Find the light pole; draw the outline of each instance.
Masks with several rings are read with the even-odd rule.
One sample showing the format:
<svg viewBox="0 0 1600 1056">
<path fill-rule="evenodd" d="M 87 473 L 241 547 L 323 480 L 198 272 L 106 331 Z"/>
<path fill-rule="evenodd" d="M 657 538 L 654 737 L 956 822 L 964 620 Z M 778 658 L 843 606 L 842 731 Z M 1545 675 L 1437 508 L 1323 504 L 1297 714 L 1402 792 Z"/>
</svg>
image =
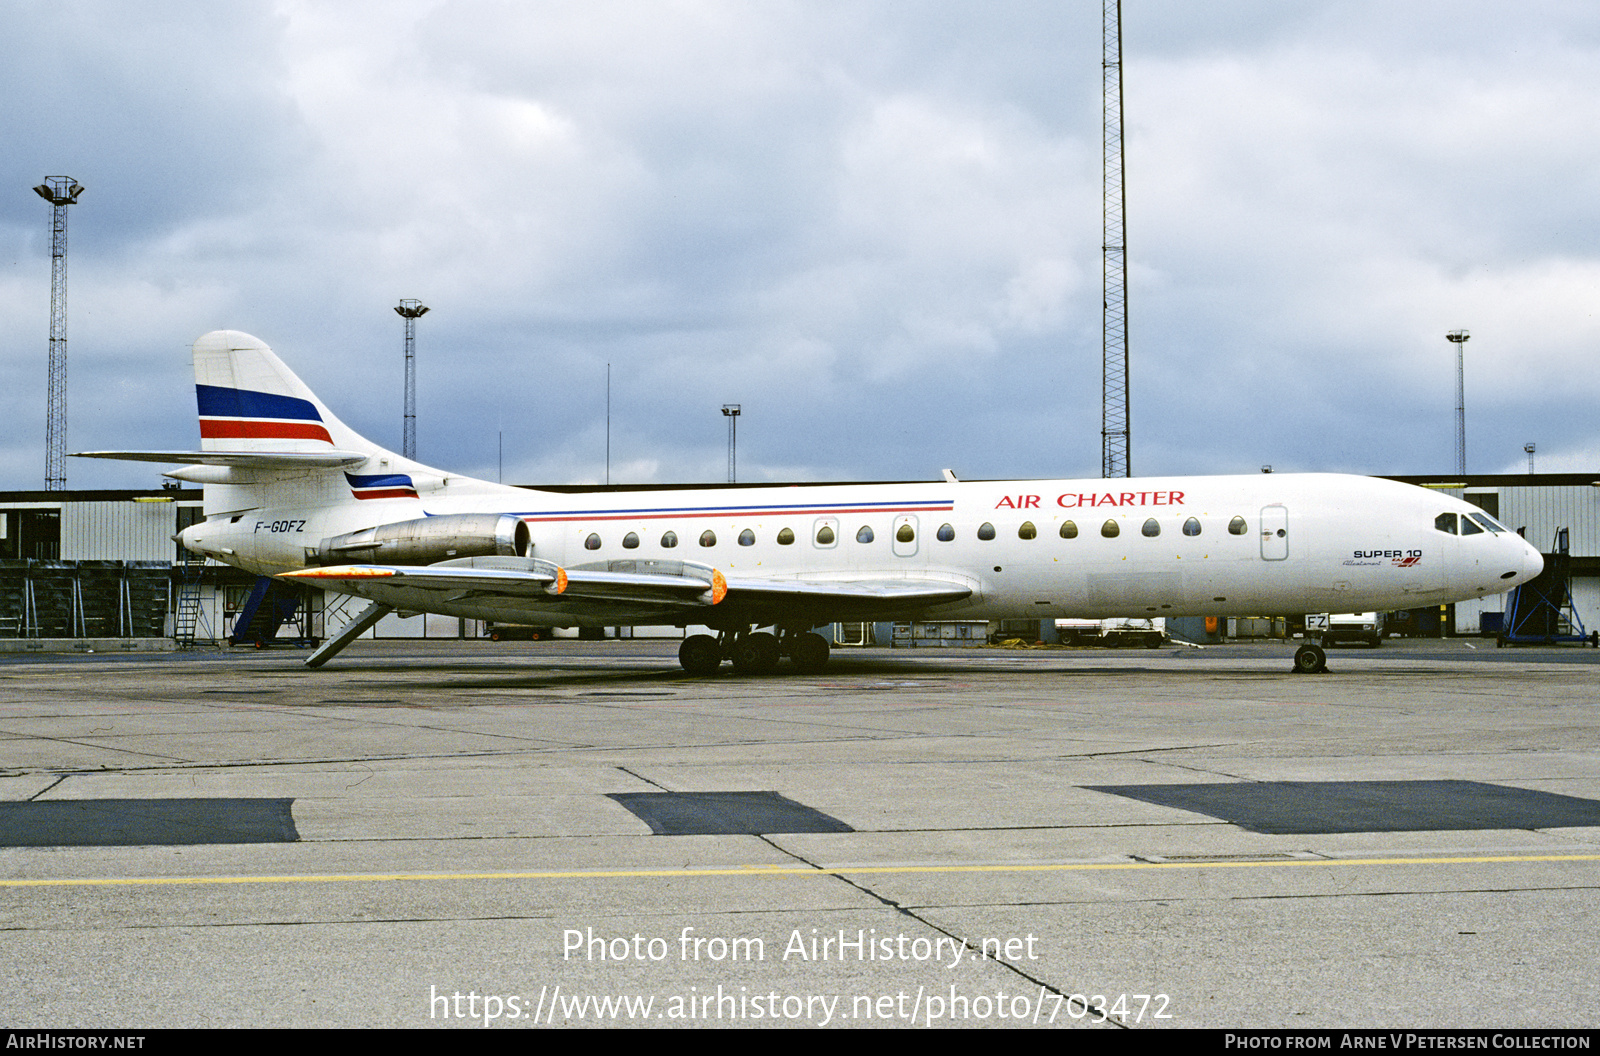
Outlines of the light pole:
<svg viewBox="0 0 1600 1056">
<path fill-rule="evenodd" d="M 47 393 L 46 461 L 45 490 L 63 490 L 65 486 L 64 462 L 66 443 L 67 413 L 67 207 L 75 203 L 85 188 L 70 177 L 50 176 L 33 190 L 52 205 L 52 264 L 51 309 Z"/>
<path fill-rule="evenodd" d="M 1466 477 L 1466 435 L 1464 397 L 1464 346 L 1471 336 L 1465 328 L 1447 333 L 1446 338 L 1456 346 L 1458 359 L 1456 415 L 1457 419 L 1456 438 L 1456 471 L 1459 476 Z"/>
<path fill-rule="evenodd" d="M 1525 444 L 1523 449 L 1527 455 L 1528 461 L 1528 474 L 1533 475 L 1535 471 L 1534 464 L 1534 457 L 1536 449 L 1536 445 L 1533 441 Z"/>
<path fill-rule="evenodd" d="M 403 456 L 414 461 L 416 455 L 416 437 L 415 433 L 416 405 L 415 344 L 415 320 L 430 310 L 417 299 L 402 299 L 394 310 L 405 319 L 405 336 L 404 340 L 405 372 L 403 439 Z"/>
<path fill-rule="evenodd" d="M 741 412 L 740 404 L 726 404 L 721 407 L 722 414 L 728 418 L 729 430 L 728 465 L 728 483 L 736 483 L 736 421 Z"/>
</svg>

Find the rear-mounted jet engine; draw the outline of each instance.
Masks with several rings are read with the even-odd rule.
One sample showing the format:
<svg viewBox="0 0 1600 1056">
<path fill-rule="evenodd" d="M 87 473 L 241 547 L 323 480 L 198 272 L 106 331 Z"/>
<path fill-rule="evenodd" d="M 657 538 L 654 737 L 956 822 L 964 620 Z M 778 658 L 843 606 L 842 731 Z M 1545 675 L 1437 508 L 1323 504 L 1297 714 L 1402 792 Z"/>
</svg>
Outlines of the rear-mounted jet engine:
<svg viewBox="0 0 1600 1056">
<path fill-rule="evenodd" d="M 314 555 L 321 565 L 368 563 L 399 565 L 428 565 L 451 559 L 484 556 L 529 556 L 530 536 L 527 524 L 513 515 L 484 513 L 437 516 L 373 527 L 322 540 Z"/>
</svg>

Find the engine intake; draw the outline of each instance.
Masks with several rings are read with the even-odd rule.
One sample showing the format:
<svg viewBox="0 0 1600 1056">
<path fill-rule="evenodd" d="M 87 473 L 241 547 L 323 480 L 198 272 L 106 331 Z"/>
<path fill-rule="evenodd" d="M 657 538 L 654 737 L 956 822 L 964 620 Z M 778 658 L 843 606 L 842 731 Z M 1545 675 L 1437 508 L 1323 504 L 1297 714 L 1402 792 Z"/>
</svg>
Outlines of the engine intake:
<svg viewBox="0 0 1600 1056">
<path fill-rule="evenodd" d="M 322 565 L 361 563 L 379 563 L 403 565 L 425 565 L 452 559 L 485 556 L 528 557 L 531 541 L 527 523 L 509 514 L 459 514 L 431 517 L 377 526 L 322 540 L 315 559 Z"/>
</svg>

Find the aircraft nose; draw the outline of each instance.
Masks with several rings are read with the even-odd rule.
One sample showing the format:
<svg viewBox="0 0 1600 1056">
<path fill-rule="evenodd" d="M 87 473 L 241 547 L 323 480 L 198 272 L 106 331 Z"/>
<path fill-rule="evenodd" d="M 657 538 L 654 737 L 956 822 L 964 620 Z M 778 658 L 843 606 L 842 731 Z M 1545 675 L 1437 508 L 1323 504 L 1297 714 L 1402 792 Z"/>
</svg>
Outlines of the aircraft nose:
<svg viewBox="0 0 1600 1056">
<path fill-rule="evenodd" d="M 1543 556 L 1531 545 L 1523 541 L 1524 554 L 1523 581 L 1531 580 L 1540 574 L 1544 568 Z"/>
<path fill-rule="evenodd" d="M 1510 571 L 1502 573 L 1501 578 L 1506 581 L 1506 589 L 1530 581 L 1540 574 L 1544 567 L 1543 557 L 1533 546 L 1519 537 L 1514 537 L 1518 552 L 1509 555 L 1511 564 L 1517 566 Z"/>
</svg>

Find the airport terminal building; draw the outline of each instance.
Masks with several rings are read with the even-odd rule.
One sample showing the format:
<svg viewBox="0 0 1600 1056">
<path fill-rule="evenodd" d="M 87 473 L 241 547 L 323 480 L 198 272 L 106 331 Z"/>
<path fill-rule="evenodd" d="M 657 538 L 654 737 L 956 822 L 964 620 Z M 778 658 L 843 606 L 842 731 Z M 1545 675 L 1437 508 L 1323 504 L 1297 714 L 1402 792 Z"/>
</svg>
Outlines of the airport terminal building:
<svg viewBox="0 0 1600 1056">
<path fill-rule="evenodd" d="M 203 518 L 200 489 L 171 486 L 150 491 L 0 491 L 0 649 L 44 649 L 51 642 L 71 642 L 82 648 L 156 648 L 180 643 L 221 641 L 240 633 L 239 617 L 253 618 L 259 608 L 293 610 L 274 634 L 279 638 L 323 638 L 365 604 L 344 595 L 281 585 L 265 596 L 265 583 L 240 570 L 200 560 L 174 543 L 173 534 Z M 1526 475 L 1408 476 L 1390 478 L 1440 491 L 1480 507 L 1508 527 L 1520 532 L 1544 554 L 1562 557 L 1574 620 L 1587 632 L 1600 626 L 1600 474 L 1530 474 Z M 1390 628 L 1432 635 L 1447 634 L 1496 637 L 1501 631 L 1506 594 L 1446 607 L 1445 612 L 1394 613 Z M 479 621 L 432 615 L 402 618 L 392 613 L 367 633 L 373 637 L 479 637 L 487 630 Z M 962 640 L 983 639 L 969 627 Z"/>
</svg>

